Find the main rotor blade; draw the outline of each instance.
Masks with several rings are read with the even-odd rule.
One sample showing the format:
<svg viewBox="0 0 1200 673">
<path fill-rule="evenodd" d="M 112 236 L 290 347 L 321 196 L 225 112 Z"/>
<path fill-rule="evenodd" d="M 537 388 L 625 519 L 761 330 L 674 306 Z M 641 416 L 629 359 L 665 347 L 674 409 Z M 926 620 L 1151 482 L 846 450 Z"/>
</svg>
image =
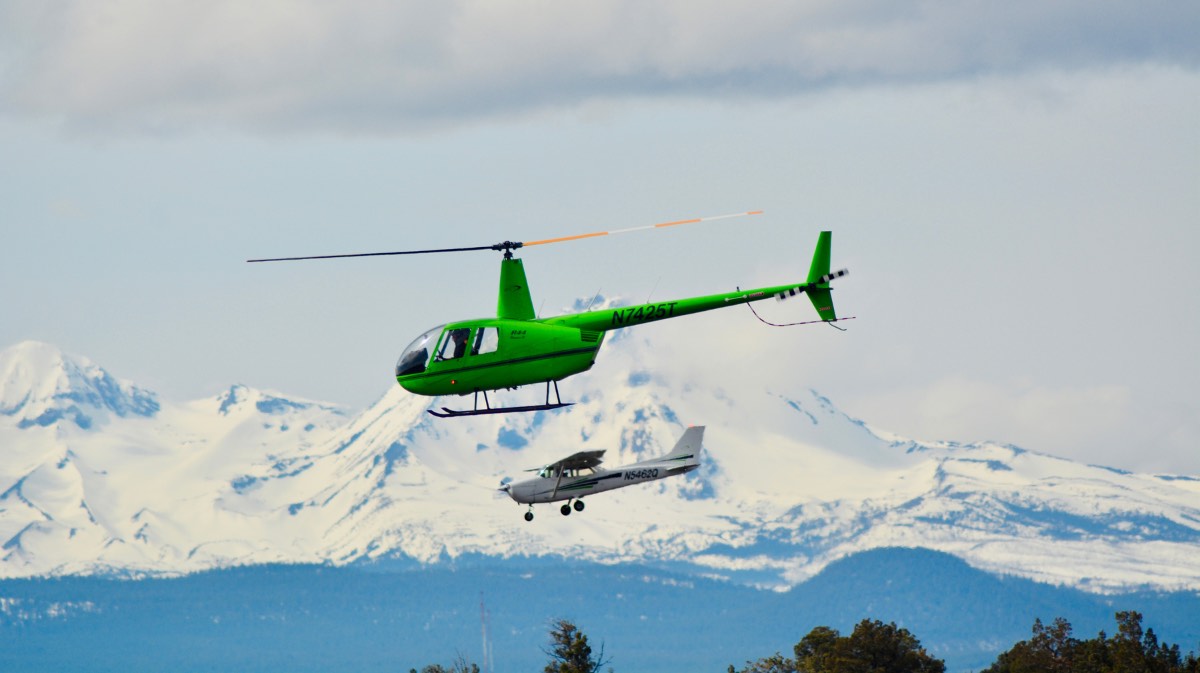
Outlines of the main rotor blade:
<svg viewBox="0 0 1200 673">
<path fill-rule="evenodd" d="M 246 261 L 251 263 L 346 258 L 444 253 L 486 250 L 503 251 L 507 253 L 523 247 L 576 240 L 653 229 L 760 214 L 764 211 L 748 211 L 723 215 L 679 220 L 617 230 L 596 232 L 525 242 L 506 241 L 488 246 L 481 246 L 402 251 L 341 254 L 252 259 Z"/>
<path fill-rule="evenodd" d="M 688 219 L 666 222 L 617 230 L 596 232 L 531 241 L 522 242 L 523 247 L 576 240 L 611 235 L 627 233 L 649 229 L 663 228 L 681 225 L 760 214 L 764 211 L 759 210 L 722 215 Z"/>
<path fill-rule="evenodd" d="M 308 256 L 255 259 L 245 260 L 250 263 L 259 262 L 269 262 L 323 259 L 405 255 L 471 251 L 496 249 L 494 245 L 470 247 L 436 249 L 365 253 L 343 254 Z"/>
</svg>

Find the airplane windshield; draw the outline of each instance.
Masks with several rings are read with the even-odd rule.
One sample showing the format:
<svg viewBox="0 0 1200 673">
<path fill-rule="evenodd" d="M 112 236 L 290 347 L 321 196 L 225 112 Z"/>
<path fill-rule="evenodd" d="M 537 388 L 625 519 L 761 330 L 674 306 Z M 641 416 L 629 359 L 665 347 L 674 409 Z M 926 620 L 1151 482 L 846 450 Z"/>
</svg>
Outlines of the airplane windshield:
<svg viewBox="0 0 1200 673">
<path fill-rule="evenodd" d="M 425 332 L 418 337 L 404 350 L 397 363 L 396 370 L 396 376 L 420 373 L 425 371 L 430 352 L 430 341 L 440 334 L 445 325 L 440 325 Z"/>
</svg>

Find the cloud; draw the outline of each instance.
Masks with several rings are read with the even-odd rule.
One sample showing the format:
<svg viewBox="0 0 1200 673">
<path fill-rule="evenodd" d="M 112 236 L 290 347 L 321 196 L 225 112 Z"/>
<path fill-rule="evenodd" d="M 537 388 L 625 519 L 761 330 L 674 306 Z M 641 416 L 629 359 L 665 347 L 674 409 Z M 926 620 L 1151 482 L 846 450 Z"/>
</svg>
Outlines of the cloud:
<svg viewBox="0 0 1200 673">
<path fill-rule="evenodd" d="M 585 3 L 467 1 L 428 2 L 213 2 L 17 2 L 0 9 L 0 107 L 6 115 L 54 118 L 77 128 L 134 132 L 220 126 L 244 129 L 391 133 L 576 106 L 592 101 L 671 96 L 718 98 L 789 96 L 830 86 L 940 80 L 1043 69 L 1105 67 L 1113 64 L 1155 62 L 1194 68 L 1200 63 L 1200 4 L 1165 0 L 1138 3 L 1090 0 L 944 3 L 873 0 L 790 2 L 646 2 L 607 0 Z"/>
</svg>

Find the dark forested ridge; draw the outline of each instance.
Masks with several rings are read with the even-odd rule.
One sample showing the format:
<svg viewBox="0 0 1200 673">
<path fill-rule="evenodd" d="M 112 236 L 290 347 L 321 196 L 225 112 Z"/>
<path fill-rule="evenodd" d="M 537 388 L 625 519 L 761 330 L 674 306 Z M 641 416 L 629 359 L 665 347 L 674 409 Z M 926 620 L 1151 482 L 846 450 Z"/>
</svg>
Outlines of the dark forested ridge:
<svg viewBox="0 0 1200 673">
<path fill-rule="evenodd" d="M 496 672 L 542 670 L 547 630 L 555 619 L 566 618 L 586 628 L 594 648 L 602 647 L 617 673 L 693 670 L 719 671 L 776 652 L 787 652 L 815 627 L 824 626 L 849 634 L 865 617 L 915 633 L 928 654 L 946 662 L 948 671 L 984 669 L 1015 644 L 1030 637 L 1030 624 L 1065 618 L 1080 635 L 1112 629 L 1115 612 L 1136 609 L 1160 639 L 1193 651 L 1200 642 L 1200 596 L 1190 593 L 1101 596 L 983 573 L 946 554 L 916 549 L 878 549 L 841 560 L 787 593 L 764 591 L 720 581 L 669 574 L 653 568 L 528 560 L 460 559 L 452 564 L 420 568 L 409 565 L 336 568 L 309 566 L 258 566 L 209 572 L 172 579 L 126 580 L 75 577 L 0 581 L 0 670 L 113 671 L 405 671 L 462 655 L 475 662 L 482 659 L 482 596 Z"/>
</svg>

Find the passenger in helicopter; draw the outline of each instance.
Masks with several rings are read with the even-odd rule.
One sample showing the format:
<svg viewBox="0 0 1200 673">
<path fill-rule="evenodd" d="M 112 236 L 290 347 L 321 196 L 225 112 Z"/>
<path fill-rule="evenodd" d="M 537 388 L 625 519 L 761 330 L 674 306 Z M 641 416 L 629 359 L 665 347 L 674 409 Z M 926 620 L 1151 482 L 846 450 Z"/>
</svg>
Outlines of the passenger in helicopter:
<svg viewBox="0 0 1200 673">
<path fill-rule="evenodd" d="M 439 350 L 439 360 L 448 360 L 462 357 L 466 353 L 467 343 L 470 331 L 468 327 L 449 330 Z"/>
<path fill-rule="evenodd" d="M 452 358 L 460 358 L 465 354 L 469 330 L 464 328 L 453 330 L 450 335 L 453 340 L 453 353 Z"/>
</svg>

